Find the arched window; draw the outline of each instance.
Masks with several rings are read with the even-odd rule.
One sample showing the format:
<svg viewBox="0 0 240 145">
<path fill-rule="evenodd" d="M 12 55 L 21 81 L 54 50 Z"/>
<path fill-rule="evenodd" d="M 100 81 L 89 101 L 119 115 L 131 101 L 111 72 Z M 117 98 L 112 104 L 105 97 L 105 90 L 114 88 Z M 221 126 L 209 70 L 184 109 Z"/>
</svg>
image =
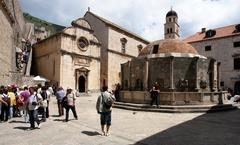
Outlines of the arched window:
<svg viewBox="0 0 240 145">
<path fill-rule="evenodd" d="M 125 53 L 126 51 L 126 47 L 127 39 L 125 38 L 121 38 L 120 41 L 121 41 L 121 45 L 122 53 Z"/>
<path fill-rule="evenodd" d="M 167 28 L 167 33 L 169 33 L 169 28 Z"/>
<path fill-rule="evenodd" d="M 138 52 L 140 53 L 143 47 L 141 44 L 137 46 L 138 48 Z"/>
<path fill-rule="evenodd" d="M 171 22 L 171 18 L 169 18 L 169 22 Z"/>
<path fill-rule="evenodd" d="M 170 33 L 172 33 L 172 28 L 170 28 Z"/>
</svg>

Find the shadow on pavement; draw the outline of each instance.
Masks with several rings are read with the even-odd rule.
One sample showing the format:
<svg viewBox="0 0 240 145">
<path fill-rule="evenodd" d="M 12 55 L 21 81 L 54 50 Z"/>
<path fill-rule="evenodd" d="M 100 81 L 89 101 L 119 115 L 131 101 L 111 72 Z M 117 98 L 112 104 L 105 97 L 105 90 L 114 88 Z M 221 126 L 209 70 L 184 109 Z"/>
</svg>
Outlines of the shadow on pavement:
<svg viewBox="0 0 240 145">
<path fill-rule="evenodd" d="M 14 127 L 14 129 L 27 130 L 29 129 L 29 127 L 21 126 L 19 127 Z"/>
<path fill-rule="evenodd" d="M 51 115 L 51 117 L 60 117 L 62 116 L 56 115 Z"/>
<path fill-rule="evenodd" d="M 223 112 L 207 113 L 191 120 L 175 126 L 161 132 L 155 134 L 146 138 L 135 143 L 135 145 L 240 145 L 240 109 L 235 109 L 237 110 L 225 111 Z M 161 121 L 158 122 L 161 123 Z"/>
<path fill-rule="evenodd" d="M 23 121 L 12 120 L 7 123 L 25 123 L 27 122 Z"/>
<path fill-rule="evenodd" d="M 53 121 L 65 122 L 65 119 L 54 119 Z"/>
<path fill-rule="evenodd" d="M 96 131 L 82 131 L 82 133 L 87 135 L 90 136 L 94 136 L 99 135 L 101 134 Z"/>
</svg>

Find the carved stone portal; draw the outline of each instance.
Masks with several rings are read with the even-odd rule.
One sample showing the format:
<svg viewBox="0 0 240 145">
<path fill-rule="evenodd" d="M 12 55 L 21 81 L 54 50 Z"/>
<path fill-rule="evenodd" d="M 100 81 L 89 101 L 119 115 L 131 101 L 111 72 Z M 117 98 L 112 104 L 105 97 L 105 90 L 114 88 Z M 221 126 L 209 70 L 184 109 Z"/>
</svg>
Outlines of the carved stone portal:
<svg viewBox="0 0 240 145">
<path fill-rule="evenodd" d="M 80 92 L 87 92 L 88 90 L 88 74 L 90 70 L 87 69 L 83 67 L 75 70 L 76 80 L 76 85 L 75 85 L 77 90 Z"/>
</svg>

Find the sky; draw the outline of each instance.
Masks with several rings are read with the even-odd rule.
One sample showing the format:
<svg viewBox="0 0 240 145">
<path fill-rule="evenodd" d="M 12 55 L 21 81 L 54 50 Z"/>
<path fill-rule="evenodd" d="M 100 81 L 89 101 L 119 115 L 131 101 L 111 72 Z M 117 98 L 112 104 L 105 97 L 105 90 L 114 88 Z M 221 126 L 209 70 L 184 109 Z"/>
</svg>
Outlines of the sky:
<svg viewBox="0 0 240 145">
<path fill-rule="evenodd" d="M 198 32 L 203 28 L 212 29 L 229 25 L 240 23 L 240 0 L 19 0 L 23 11 L 37 17 L 53 23 L 65 26 L 70 26 L 73 20 L 83 17 L 90 6 L 90 11 L 144 38 L 150 41 L 158 40 L 164 38 L 164 26 L 166 14 L 171 8 L 178 13 L 178 20 L 180 27 L 180 34 L 181 40 Z"/>
</svg>

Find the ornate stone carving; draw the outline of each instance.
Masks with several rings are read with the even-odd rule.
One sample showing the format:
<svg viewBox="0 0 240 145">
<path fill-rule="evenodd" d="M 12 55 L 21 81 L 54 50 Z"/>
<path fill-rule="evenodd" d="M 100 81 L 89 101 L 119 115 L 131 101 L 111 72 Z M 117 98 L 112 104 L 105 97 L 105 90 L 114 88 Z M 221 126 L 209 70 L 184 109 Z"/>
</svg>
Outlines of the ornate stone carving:
<svg viewBox="0 0 240 145">
<path fill-rule="evenodd" d="M 180 79 L 178 80 L 180 81 L 178 81 L 176 86 L 178 86 L 176 87 L 183 91 L 185 91 L 188 87 L 188 80 L 186 80 L 182 78 Z"/>
<path fill-rule="evenodd" d="M 207 82 L 206 80 L 201 80 L 200 83 L 200 88 L 205 89 L 206 88 L 208 83 Z"/>
<path fill-rule="evenodd" d="M 83 58 L 75 58 L 74 60 L 74 64 L 77 65 L 86 66 L 90 66 L 90 62 L 89 59 Z"/>
</svg>

